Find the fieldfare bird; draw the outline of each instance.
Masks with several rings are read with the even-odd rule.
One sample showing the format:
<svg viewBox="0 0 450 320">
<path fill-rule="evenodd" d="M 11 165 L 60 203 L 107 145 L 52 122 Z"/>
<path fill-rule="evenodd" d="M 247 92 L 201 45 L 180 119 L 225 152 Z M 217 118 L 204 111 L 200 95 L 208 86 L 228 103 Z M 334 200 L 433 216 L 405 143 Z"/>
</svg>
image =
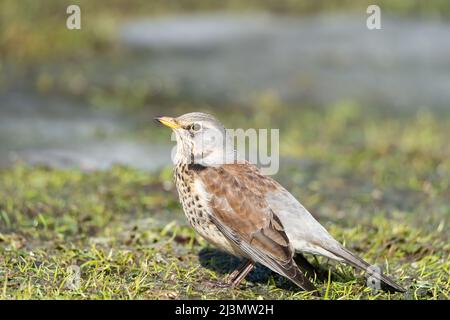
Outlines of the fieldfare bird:
<svg viewBox="0 0 450 320">
<path fill-rule="evenodd" d="M 304 290 L 313 291 L 317 290 L 304 273 L 311 275 L 313 268 L 301 254 L 306 253 L 324 256 L 348 264 L 365 272 L 388 290 L 404 292 L 404 288 L 382 273 L 374 271 L 370 264 L 357 256 L 334 239 L 320 223 L 283 187 L 270 177 L 263 175 L 256 166 L 247 162 L 236 161 L 235 149 L 226 147 L 230 140 L 223 125 L 209 114 L 193 112 L 176 118 L 168 117 L 160 117 L 155 120 L 174 130 L 177 143 L 176 152 L 174 157 L 175 167 L 174 173 L 176 186 L 184 212 L 193 228 L 210 243 L 227 252 L 243 259 L 243 264 L 228 276 L 227 282 L 228 286 L 237 286 L 252 269 L 257 262 L 290 280 Z"/>
</svg>

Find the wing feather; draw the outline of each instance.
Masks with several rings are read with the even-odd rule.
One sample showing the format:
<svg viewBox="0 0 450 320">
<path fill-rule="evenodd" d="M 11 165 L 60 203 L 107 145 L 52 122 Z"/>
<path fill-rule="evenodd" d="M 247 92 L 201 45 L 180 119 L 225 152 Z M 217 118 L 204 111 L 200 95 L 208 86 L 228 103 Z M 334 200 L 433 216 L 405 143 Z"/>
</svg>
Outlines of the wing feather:
<svg viewBox="0 0 450 320">
<path fill-rule="evenodd" d="M 238 248 L 251 259 L 262 264 L 276 272 L 290 279 L 305 290 L 316 290 L 313 284 L 299 270 L 293 259 L 294 252 L 280 220 L 270 208 L 265 200 L 266 185 L 257 185 L 253 175 L 242 174 L 232 165 L 226 165 L 218 168 L 209 167 L 197 172 L 209 199 L 210 213 L 210 219 L 222 233 Z"/>
</svg>

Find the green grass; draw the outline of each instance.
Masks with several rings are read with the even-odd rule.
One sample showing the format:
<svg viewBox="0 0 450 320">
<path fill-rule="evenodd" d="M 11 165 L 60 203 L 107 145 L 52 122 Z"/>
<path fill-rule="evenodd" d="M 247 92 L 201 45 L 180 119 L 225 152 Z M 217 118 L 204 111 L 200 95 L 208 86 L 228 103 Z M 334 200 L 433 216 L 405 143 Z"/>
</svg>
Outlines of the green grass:
<svg viewBox="0 0 450 320">
<path fill-rule="evenodd" d="M 285 280 L 262 267 L 257 268 L 239 288 L 227 290 L 212 289 L 206 285 L 208 280 L 220 280 L 237 264 L 236 260 L 215 250 L 190 229 L 179 206 L 169 167 L 154 174 L 117 166 L 103 172 L 86 172 L 29 167 L 18 164 L 11 168 L 0 171 L 0 298 L 65 299 L 176 299 L 181 298 L 222 299 L 314 299 L 309 293 L 302 292 Z M 282 152 L 302 161 L 286 162 L 277 177 L 345 245 L 372 263 L 376 263 L 408 289 L 407 294 L 375 292 L 366 287 L 364 278 L 350 267 L 336 264 L 321 258 L 308 257 L 313 264 L 320 265 L 325 274 L 330 270 L 330 282 L 315 281 L 325 299 L 448 299 L 450 287 L 450 250 L 448 226 L 450 214 L 450 169 L 448 137 L 449 117 L 438 117 L 425 113 L 409 116 L 385 118 L 370 116 L 350 104 L 344 104 L 323 112 L 305 110 L 294 126 L 291 120 L 271 119 L 281 124 Z M 70 273 L 68 268 L 73 265 L 81 267 L 81 280 L 79 289 L 68 288 Z M 255 117 L 253 122 L 264 124 L 266 119 Z M 229 117 L 227 125 L 240 123 Z"/>
</svg>

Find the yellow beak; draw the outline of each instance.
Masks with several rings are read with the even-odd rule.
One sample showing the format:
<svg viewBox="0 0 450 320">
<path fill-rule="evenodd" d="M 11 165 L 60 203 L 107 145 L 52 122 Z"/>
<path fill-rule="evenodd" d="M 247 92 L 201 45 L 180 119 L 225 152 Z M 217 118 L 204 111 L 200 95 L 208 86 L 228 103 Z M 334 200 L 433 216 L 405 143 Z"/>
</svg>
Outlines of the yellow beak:
<svg viewBox="0 0 450 320">
<path fill-rule="evenodd" d="M 155 120 L 164 125 L 170 128 L 175 129 L 179 128 L 180 126 L 174 118 L 170 117 L 157 117 L 159 118 L 155 118 Z"/>
</svg>

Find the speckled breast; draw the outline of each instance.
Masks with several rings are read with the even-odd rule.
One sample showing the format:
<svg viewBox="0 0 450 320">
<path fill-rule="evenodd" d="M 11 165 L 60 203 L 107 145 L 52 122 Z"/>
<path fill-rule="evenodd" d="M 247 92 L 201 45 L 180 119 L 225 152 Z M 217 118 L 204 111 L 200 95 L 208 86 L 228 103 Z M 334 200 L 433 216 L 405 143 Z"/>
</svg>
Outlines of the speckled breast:
<svg viewBox="0 0 450 320">
<path fill-rule="evenodd" d="M 196 192 L 194 184 L 194 173 L 188 169 L 188 165 L 184 164 L 181 164 L 176 166 L 174 173 L 175 182 L 178 191 L 179 197 L 181 203 L 185 214 L 189 222 L 194 229 L 202 228 L 202 225 L 208 224 L 212 223 L 207 218 L 207 213 L 203 205 L 200 200 L 200 195 Z"/>
<path fill-rule="evenodd" d="M 196 190 L 194 181 L 195 177 L 195 171 L 186 164 L 178 164 L 175 168 L 174 173 L 174 177 L 180 200 L 183 210 L 189 222 L 194 229 L 199 234 L 209 242 L 218 247 L 236 256 L 242 256 L 243 254 L 236 248 L 231 243 L 210 220 L 208 216 L 207 205 L 202 200 L 201 194 Z"/>
</svg>

